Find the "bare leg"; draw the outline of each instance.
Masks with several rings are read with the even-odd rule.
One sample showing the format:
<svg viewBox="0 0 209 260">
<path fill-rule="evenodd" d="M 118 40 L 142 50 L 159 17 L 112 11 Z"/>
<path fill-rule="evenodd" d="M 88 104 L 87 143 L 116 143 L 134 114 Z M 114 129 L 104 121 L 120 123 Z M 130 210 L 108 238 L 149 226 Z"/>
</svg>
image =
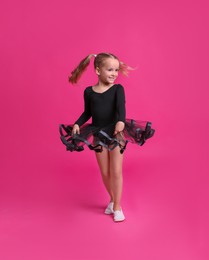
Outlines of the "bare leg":
<svg viewBox="0 0 209 260">
<path fill-rule="evenodd" d="M 110 169 L 111 181 L 111 185 L 113 193 L 114 203 L 114 212 L 115 210 L 119 210 L 121 209 L 120 204 L 122 193 L 123 178 L 122 173 L 123 154 L 120 153 L 120 149 L 121 148 L 117 147 L 110 152 L 109 151 L 110 163 Z"/>
<path fill-rule="evenodd" d="M 110 201 L 113 201 L 113 193 L 111 189 L 111 184 L 109 166 L 109 153 L 107 149 L 103 148 L 103 151 L 100 153 L 96 153 L 96 156 L 97 160 L 100 170 L 102 177 L 102 179 L 106 189 L 110 196 Z"/>
</svg>

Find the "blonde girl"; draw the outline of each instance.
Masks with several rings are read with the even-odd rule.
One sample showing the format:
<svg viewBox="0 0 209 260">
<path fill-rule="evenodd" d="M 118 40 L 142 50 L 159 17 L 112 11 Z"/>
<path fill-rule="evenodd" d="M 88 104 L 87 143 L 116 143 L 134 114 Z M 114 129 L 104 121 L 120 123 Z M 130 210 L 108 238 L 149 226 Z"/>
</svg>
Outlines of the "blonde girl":
<svg viewBox="0 0 209 260">
<path fill-rule="evenodd" d="M 90 54 L 80 62 L 78 66 L 74 69 L 69 77 L 69 83 L 76 84 L 92 59 L 94 59 L 94 68 L 98 78 L 97 82 L 91 86 L 87 87 L 84 91 L 84 111 L 73 125 L 61 125 L 61 139 L 69 151 L 82 151 L 85 143 L 90 149 L 95 151 L 96 159 L 99 166 L 103 182 L 110 199 L 108 204 L 104 212 L 106 214 L 113 214 L 113 219 L 115 222 L 124 221 L 125 217 L 121 204 L 123 185 L 123 175 L 122 168 L 124 153 L 128 140 L 140 145 L 144 144 L 145 140 L 153 136 L 154 132 L 150 122 L 139 122 L 132 119 L 126 119 L 125 96 L 125 92 L 123 86 L 115 83 L 119 72 L 126 75 L 131 68 L 121 61 L 114 54 L 108 53 L 101 53 L 97 54 Z M 91 124 L 85 123 L 91 118 L 93 119 Z M 63 135 L 63 130 L 68 134 Z"/>
</svg>

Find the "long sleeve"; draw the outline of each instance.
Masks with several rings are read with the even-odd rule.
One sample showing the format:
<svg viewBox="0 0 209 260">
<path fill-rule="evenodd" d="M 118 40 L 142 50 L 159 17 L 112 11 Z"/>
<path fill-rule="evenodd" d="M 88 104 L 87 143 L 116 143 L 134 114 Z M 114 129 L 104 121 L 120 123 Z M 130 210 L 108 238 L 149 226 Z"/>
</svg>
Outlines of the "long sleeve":
<svg viewBox="0 0 209 260">
<path fill-rule="evenodd" d="M 77 123 L 80 127 L 82 125 L 90 119 L 91 115 L 90 100 L 89 95 L 87 87 L 84 92 L 84 111 L 75 123 L 76 125 Z"/>
<path fill-rule="evenodd" d="M 117 87 L 116 100 L 116 110 L 117 108 L 118 121 L 121 121 L 125 123 L 126 115 L 125 100 L 125 96 L 124 89 L 122 85 L 118 85 Z"/>
</svg>

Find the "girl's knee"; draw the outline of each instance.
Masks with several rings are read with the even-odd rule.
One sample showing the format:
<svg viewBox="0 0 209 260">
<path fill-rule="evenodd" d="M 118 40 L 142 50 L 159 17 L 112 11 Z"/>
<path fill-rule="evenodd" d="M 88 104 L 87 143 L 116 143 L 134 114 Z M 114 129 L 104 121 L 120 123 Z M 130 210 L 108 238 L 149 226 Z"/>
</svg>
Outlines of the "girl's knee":
<svg viewBox="0 0 209 260">
<path fill-rule="evenodd" d="M 103 178 L 109 178 L 110 176 L 110 175 L 109 171 L 102 171 L 101 173 Z"/>
<path fill-rule="evenodd" d="M 113 179 L 118 179 L 122 178 L 122 171 L 120 170 L 113 170 L 115 171 L 110 171 L 111 177 L 115 178 Z"/>
</svg>

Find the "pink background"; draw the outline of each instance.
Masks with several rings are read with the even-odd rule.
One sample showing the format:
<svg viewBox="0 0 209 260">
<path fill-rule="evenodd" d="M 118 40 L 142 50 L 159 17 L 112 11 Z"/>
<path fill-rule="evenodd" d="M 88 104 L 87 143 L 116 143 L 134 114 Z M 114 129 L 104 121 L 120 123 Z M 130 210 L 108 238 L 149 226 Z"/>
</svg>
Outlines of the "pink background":
<svg viewBox="0 0 209 260">
<path fill-rule="evenodd" d="M 74 259 L 97 260 L 103 259 L 178 260 L 208 259 L 206 245 L 208 238 L 208 136 L 209 126 L 208 87 L 209 79 L 208 75 L 209 61 L 208 8 L 207 1 L 152 1 L 131 0 L 127 1 L 97 1 L 93 0 L 85 1 L 53 0 L 21 1 L 7 0 L 0 3 L 0 19 L 1 29 L 0 38 L 1 65 L 0 89 L 1 103 L 0 196 L 0 260 L 35 260 L 39 259 L 60 260 Z M 108 199 L 103 186 L 94 153 L 86 149 L 81 154 L 66 152 L 59 138 L 58 127 L 59 123 L 73 123 L 83 110 L 83 89 L 97 81 L 91 65 L 77 86 L 70 85 L 67 80 L 69 74 L 78 62 L 90 53 L 98 53 L 103 51 L 112 52 L 129 65 L 138 68 L 127 78 L 120 76 L 118 80 L 125 88 L 127 103 L 127 117 L 152 121 L 157 134 L 142 147 L 129 144 L 125 153 L 124 168 L 124 188 L 122 204 L 127 220 L 119 224 L 114 223 L 111 217 L 103 214 Z"/>
</svg>

